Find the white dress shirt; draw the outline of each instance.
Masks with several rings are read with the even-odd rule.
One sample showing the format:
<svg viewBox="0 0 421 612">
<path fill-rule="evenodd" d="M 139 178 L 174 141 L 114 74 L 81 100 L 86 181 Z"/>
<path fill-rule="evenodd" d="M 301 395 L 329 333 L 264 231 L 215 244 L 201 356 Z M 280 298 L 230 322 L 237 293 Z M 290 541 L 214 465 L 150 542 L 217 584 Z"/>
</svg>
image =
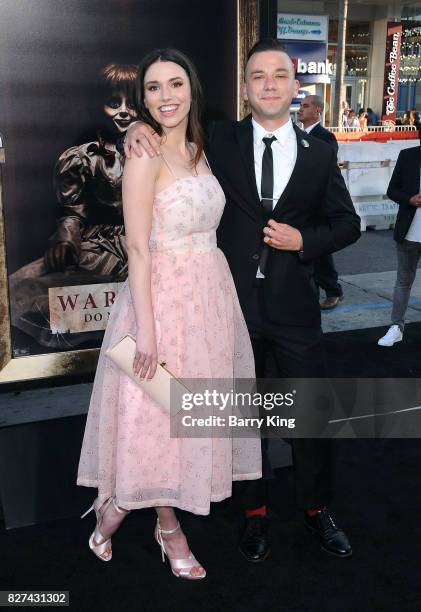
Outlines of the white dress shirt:
<svg viewBox="0 0 421 612">
<path fill-rule="evenodd" d="M 278 200 L 282 194 L 290 178 L 296 162 L 297 154 L 297 140 L 291 119 L 275 131 L 269 132 L 252 118 L 253 132 L 254 154 L 254 165 L 255 169 L 256 185 L 260 199 L 261 197 L 262 157 L 266 147 L 262 139 L 265 137 L 275 136 L 276 138 L 271 147 L 272 151 L 274 176 L 273 199 L 272 208 L 274 208 Z M 265 278 L 258 268 L 256 278 Z"/>
<path fill-rule="evenodd" d="M 406 240 L 416 242 L 421 242 L 421 209 L 417 208 L 413 219 L 409 229 L 405 237 Z"/>
<path fill-rule="evenodd" d="M 321 121 L 317 121 L 317 122 L 311 125 L 306 128 L 304 128 L 304 132 L 305 131 L 309 134 L 310 134 L 314 127 L 315 128 L 320 122 Z"/>
<path fill-rule="evenodd" d="M 421 208 L 417 208 L 411 224 L 407 233 L 405 237 L 406 240 L 416 242 L 421 242 Z M 420 182 L 419 191 L 421 194 L 421 172 L 420 175 Z"/>
<path fill-rule="evenodd" d="M 268 132 L 252 118 L 253 132 L 254 154 L 254 162 L 257 190 L 261 199 L 262 158 L 265 149 L 265 145 L 262 139 L 274 135 L 276 139 L 271 146 L 273 158 L 274 179 L 273 200 L 273 206 L 274 208 L 291 176 L 296 161 L 297 153 L 297 142 L 295 132 L 291 120 L 273 132 Z"/>
</svg>

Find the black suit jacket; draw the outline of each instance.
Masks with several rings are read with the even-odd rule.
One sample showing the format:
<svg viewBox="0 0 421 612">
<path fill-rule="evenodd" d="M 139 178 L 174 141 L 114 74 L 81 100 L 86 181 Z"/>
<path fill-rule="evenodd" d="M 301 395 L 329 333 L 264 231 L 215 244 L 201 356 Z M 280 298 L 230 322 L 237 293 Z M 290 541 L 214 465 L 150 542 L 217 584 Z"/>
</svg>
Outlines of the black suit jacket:
<svg viewBox="0 0 421 612">
<path fill-rule="evenodd" d="M 318 138 L 326 142 L 331 145 L 334 149 L 337 156 L 338 150 L 338 144 L 335 135 L 331 132 L 325 128 L 319 123 L 309 132 L 311 136 Z"/>
<path fill-rule="evenodd" d="M 409 203 L 409 199 L 420 192 L 420 177 L 421 149 L 419 146 L 406 149 L 400 151 L 388 188 L 387 194 L 390 199 L 396 202 L 399 206 L 394 232 L 394 239 L 398 242 L 402 242 L 406 236 L 415 214 L 417 208 Z"/>
<path fill-rule="evenodd" d="M 303 253 L 270 249 L 263 288 L 265 315 L 269 321 L 279 324 L 303 326 L 320 326 L 320 311 L 317 293 L 313 278 L 313 260 L 321 255 L 341 249 L 357 240 L 360 235 L 360 220 L 355 211 L 337 164 L 336 156 L 331 146 L 294 126 L 297 139 L 297 160 L 291 177 L 273 212 L 272 218 L 277 222 L 286 223 L 300 230 L 303 238 Z M 263 209 L 257 191 L 254 168 L 253 131 L 250 115 L 241 122 L 225 121 L 215 123 L 210 126 L 206 151 L 212 169 L 225 192 L 226 204 L 217 233 L 219 247 L 223 250 L 230 266 L 241 304 L 243 308 L 251 293 L 257 270 L 265 223 Z"/>
</svg>

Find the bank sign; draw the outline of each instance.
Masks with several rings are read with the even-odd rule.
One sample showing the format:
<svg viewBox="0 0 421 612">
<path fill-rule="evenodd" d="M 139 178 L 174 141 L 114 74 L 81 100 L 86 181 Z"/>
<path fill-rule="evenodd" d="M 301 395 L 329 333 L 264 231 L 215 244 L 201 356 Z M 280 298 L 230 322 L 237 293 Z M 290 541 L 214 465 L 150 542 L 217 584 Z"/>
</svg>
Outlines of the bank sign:
<svg viewBox="0 0 421 612">
<path fill-rule="evenodd" d="M 392 22 L 388 23 L 387 32 L 385 62 L 382 116 L 382 120 L 396 121 L 398 93 L 398 84 L 402 27 L 401 23 Z"/>
<path fill-rule="evenodd" d="M 283 40 L 312 41 L 322 41 L 326 42 L 328 39 L 328 16 L 324 15 L 306 15 L 279 13 L 277 17 L 277 38 Z"/>
<path fill-rule="evenodd" d="M 302 83 L 330 83 L 333 72 L 333 65 L 327 58 L 327 45 L 324 43 L 295 43 L 285 42 L 284 46 L 291 58 L 294 64 L 296 73 L 296 78 Z"/>
</svg>

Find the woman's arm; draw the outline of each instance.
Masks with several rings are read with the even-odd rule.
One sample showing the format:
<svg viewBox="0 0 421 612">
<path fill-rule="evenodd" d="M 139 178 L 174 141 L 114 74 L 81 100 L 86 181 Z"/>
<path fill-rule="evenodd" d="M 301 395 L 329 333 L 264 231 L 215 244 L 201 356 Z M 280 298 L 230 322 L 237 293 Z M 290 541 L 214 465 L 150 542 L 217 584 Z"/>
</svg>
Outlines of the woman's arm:
<svg viewBox="0 0 421 612">
<path fill-rule="evenodd" d="M 157 365 L 157 353 L 154 316 L 152 307 L 151 284 L 151 260 L 149 248 L 149 242 L 152 220 L 152 209 L 156 183 L 161 167 L 161 158 L 140 157 L 135 156 L 125 162 L 122 184 L 123 209 L 128 255 L 128 278 L 137 327 L 136 338 L 136 353 L 133 365 L 134 372 L 142 378 L 152 378 L 155 373 Z"/>
</svg>

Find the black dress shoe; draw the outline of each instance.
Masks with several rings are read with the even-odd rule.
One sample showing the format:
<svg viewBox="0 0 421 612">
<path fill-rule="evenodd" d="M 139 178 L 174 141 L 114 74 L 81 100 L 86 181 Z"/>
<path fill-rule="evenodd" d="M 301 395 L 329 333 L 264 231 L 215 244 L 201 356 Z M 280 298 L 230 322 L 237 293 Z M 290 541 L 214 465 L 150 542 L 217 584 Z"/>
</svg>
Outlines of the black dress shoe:
<svg viewBox="0 0 421 612">
<path fill-rule="evenodd" d="M 268 557 L 270 550 L 268 535 L 268 519 L 264 516 L 258 515 L 246 518 L 245 526 L 240 538 L 239 545 L 239 550 L 248 561 L 253 562 L 262 562 Z"/>
<path fill-rule="evenodd" d="M 337 527 L 331 515 L 327 509 L 322 509 L 316 514 L 312 516 L 305 514 L 305 525 L 318 539 L 323 550 L 340 557 L 349 557 L 352 553 L 352 549 L 349 541 L 345 533 Z"/>
</svg>

